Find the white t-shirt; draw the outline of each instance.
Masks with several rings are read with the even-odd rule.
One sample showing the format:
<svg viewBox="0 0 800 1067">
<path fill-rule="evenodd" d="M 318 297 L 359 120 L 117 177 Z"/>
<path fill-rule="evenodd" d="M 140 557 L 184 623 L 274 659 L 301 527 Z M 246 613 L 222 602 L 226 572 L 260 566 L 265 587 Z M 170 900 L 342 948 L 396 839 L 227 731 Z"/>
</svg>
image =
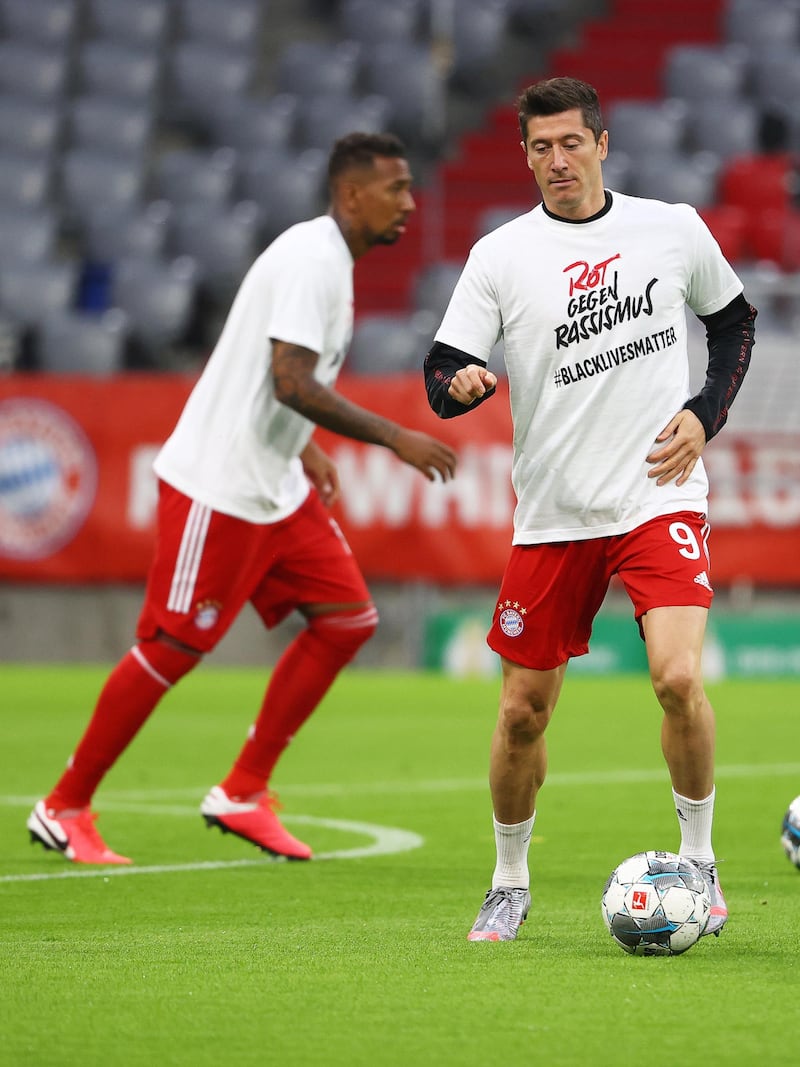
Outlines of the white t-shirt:
<svg viewBox="0 0 800 1067">
<path fill-rule="evenodd" d="M 513 484 L 517 498 L 513 543 L 526 544 L 585 539 L 624 533 L 657 516 L 683 510 L 706 512 L 708 484 L 701 460 L 685 484 L 657 486 L 645 461 L 658 435 L 690 396 L 685 304 L 701 316 L 722 310 L 744 288 L 694 208 L 615 194 L 609 211 L 589 222 L 571 223 L 550 218 L 540 205 L 480 239 L 472 249 L 435 339 L 486 361 L 498 338 L 503 338 L 514 428 Z"/>
<path fill-rule="evenodd" d="M 304 501 L 310 489 L 298 457 L 314 432 L 315 424 L 275 399 L 271 374 L 271 338 L 306 347 L 320 355 L 313 376 L 327 386 L 334 385 L 353 334 L 353 258 L 333 217 L 323 216 L 290 227 L 261 254 L 245 276 L 214 351 L 193 390 L 175 428 L 154 461 L 155 474 L 181 492 L 214 509 L 256 523 L 274 523 L 293 513 Z"/>
</svg>

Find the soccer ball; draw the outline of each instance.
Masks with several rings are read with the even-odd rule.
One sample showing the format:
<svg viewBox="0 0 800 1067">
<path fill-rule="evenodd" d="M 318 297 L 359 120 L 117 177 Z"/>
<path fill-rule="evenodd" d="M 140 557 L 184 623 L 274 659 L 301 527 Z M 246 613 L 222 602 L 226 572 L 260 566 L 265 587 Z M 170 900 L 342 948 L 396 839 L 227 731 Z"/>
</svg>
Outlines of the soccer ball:
<svg viewBox="0 0 800 1067">
<path fill-rule="evenodd" d="M 796 867 L 800 868 L 800 796 L 798 796 L 791 803 L 783 819 L 781 837 L 781 842 L 787 857 Z"/>
<path fill-rule="evenodd" d="M 611 874 L 604 888 L 601 905 L 603 919 L 611 936 L 626 953 L 641 956 L 668 956 L 683 953 L 696 943 L 707 925 L 711 904 L 709 890 L 702 875 L 693 862 L 667 851 L 647 851 L 635 855 L 622 862 Z"/>
</svg>

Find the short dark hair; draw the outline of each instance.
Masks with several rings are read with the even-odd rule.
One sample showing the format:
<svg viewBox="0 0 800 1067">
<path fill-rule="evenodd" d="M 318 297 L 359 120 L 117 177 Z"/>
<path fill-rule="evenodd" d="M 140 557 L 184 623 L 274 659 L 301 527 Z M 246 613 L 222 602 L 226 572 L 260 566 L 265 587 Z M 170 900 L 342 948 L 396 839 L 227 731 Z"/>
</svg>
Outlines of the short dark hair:
<svg viewBox="0 0 800 1067">
<path fill-rule="evenodd" d="M 578 79 L 570 77 L 556 77 L 535 83 L 524 90 L 517 102 L 519 124 L 523 140 L 527 141 L 527 125 L 529 117 L 554 115 L 578 108 L 582 113 L 584 125 L 592 131 L 597 143 L 603 131 L 603 121 L 597 92 L 591 85 Z"/>
<path fill-rule="evenodd" d="M 342 137 L 335 142 L 330 154 L 328 166 L 328 183 L 332 186 L 342 173 L 352 168 L 372 168 L 376 157 L 405 158 L 407 154 L 406 147 L 398 137 L 389 133 L 376 133 L 352 132 Z"/>
</svg>

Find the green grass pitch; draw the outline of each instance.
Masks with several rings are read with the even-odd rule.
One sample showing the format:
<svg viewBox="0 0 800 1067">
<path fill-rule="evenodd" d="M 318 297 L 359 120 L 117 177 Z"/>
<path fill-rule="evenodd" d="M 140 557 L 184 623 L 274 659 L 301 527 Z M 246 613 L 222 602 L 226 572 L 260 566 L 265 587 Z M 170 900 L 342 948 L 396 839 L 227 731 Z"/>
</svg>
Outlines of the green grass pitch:
<svg viewBox="0 0 800 1067">
<path fill-rule="evenodd" d="M 541 795 L 532 854 L 533 909 L 515 944 L 467 943 L 466 935 L 491 877 L 494 853 L 485 763 L 498 700 L 496 681 L 352 670 L 343 675 L 283 759 L 276 778 L 288 827 L 312 844 L 319 858 L 307 864 L 272 863 L 239 839 L 206 829 L 196 809 L 206 790 L 228 770 L 261 697 L 265 673 L 203 666 L 171 693 L 102 786 L 97 798 L 101 830 L 112 847 L 136 859 L 132 870 L 78 868 L 28 842 L 25 823 L 30 806 L 54 781 L 89 714 L 105 668 L 0 666 L 3 716 L 0 889 L 2 933 L 1 1067 L 249 1067 L 334 1067 L 599 1065 L 676 1059 L 722 1066 L 794 1062 L 800 937 L 800 873 L 784 857 L 779 841 L 780 818 L 800 787 L 798 681 L 735 681 L 709 687 L 719 720 L 716 845 L 732 919 L 720 939 L 707 937 L 682 957 L 646 959 L 625 956 L 604 931 L 599 904 L 605 878 L 622 858 L 647 848 L 677 849 L 677 827 L 658 741 L 660 717 L 646 677 L 568 678 L 549 733 L 550 775 Z"/>
</svg>

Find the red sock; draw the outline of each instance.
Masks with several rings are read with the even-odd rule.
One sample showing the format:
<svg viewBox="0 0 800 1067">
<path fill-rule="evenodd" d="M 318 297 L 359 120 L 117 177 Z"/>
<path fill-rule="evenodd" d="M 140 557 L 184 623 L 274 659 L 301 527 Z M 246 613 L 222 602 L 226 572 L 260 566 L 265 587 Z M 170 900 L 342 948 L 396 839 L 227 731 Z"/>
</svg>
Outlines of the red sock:
<svg viewBox="0 0 800 1067">
<path fill-rule="evenodd" d="M 272 674 L 257 720 L 233 768 L 221 785 L 229 797 L 244 798 L 264 790 L 277 761 L 298 730 L 315 709 L 342 668 L 350 661 L 361 646 L 372 634 L 377 624 L 377 611 L 372 607 L 355 612 L 317 616 L 310 621 L 308 627 L 289 646 L 279 660 Z"/>
<path fill-rule="evenodd" d="M 109 676 L 100 694 L 91 720 L 63 775 L 45 801 L 46 807 L 58 811 L 85 807 L 89 804 L 100 781 L 133 739 L 167 690 L 198 663 L 198 657 L 155 639 L 135 646 L 124 656 Z"/>
</svg>

